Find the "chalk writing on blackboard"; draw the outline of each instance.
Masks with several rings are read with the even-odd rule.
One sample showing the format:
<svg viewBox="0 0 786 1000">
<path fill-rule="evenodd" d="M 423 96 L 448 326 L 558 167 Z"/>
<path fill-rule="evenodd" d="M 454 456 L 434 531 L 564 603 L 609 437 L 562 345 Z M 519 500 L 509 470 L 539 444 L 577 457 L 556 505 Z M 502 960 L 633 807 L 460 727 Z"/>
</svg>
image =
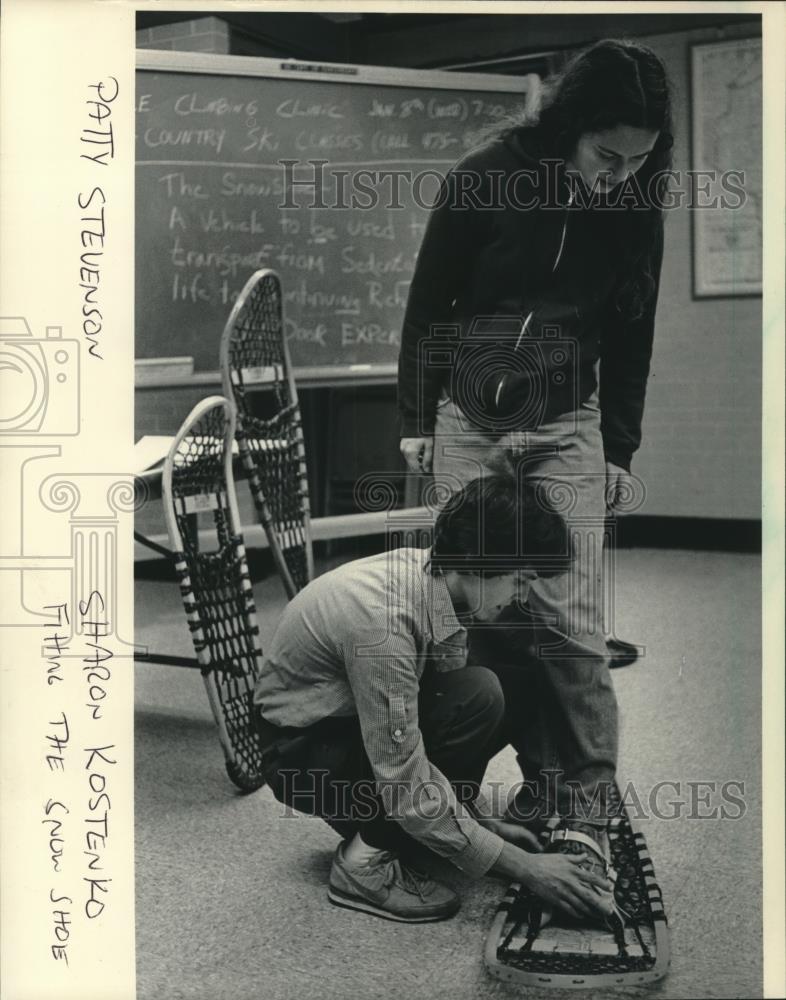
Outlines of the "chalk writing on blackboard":
<svg viewBox="0 0 786 1000">
<path fill-rule="evenodd" d="M 355 76 L 358 67 L 323 67 L 286 61 L 288 71 L 304 70 L 301 75 L 251 76 L 209 73 L 139 69 L 137 76 L 136 354 L 141 358 L 181 355 L 194 357 L 197 372 L 217 369 L 220 333 L 236 298 L 252 271 L 269 266 L 281 274 L 286 333 L 294 366 L 318 366 L 357 371 L 356 365 L 390 364 L 396 360 L 408 291 L 429 211 L 445 173 L 462 154 L 476 145 L 481 130 L 524 105 L 522 81 L 510 81 L 511 92 L 463 89 L 459 77 L 453 89 L 424 73 L 418 86 L 329 78 L 334 74 Z"/>
</svg>

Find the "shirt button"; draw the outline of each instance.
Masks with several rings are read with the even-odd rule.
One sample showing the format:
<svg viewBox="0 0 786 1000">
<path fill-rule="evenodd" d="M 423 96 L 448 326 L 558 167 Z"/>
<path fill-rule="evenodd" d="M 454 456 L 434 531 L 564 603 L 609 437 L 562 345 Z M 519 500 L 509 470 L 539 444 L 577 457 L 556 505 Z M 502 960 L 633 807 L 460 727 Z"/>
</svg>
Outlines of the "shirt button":
<svg viewBox="0 0 786 1000">
<path fill-rule="evenodd" d="M 400 736 L 402 735 L 402 731 L 401 729 L 397 729 L 394 731 L 394 735 L 396 736 Z"/>
</svg>

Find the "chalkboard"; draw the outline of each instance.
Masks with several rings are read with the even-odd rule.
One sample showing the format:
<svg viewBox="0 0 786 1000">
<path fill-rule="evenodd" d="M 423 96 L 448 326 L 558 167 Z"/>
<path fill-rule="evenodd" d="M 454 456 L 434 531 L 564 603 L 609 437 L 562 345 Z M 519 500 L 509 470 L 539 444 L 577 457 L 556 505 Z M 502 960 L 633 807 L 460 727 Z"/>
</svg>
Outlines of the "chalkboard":
<svg viewBox="0 0 786 1000">
<path fill-rule="evenodd" d="M 234 299 L 253 270 L 271 266 L 281 275 L 287 336 L 294 366 L 357 372 L 396 361 L 407 291 L 428 212 L 441 177 L 489 125 L 533 100 L 538 78 L 297 63 L 279 60 L 146 51 L 137 53 L 136 140 L 136 357 L 193 356 L 196 374 L 217 369 L 219 336 Z"/>
</svg>

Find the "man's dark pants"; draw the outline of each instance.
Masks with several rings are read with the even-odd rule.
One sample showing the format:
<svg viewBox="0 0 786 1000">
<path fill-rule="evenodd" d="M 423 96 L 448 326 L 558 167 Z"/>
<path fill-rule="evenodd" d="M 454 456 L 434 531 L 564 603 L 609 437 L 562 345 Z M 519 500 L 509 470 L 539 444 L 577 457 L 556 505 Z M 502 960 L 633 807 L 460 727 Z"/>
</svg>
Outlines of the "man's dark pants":
<svg viewBox="0 0 786 1000">
<path fill-rule="evenodd" d="M 369 846 L 400 853 L 414 843 L 399 823 L 385 815 L 384 803 L 376 793 L 373 771 L 364 748 L 357 717 L 327 718 L 303 729 L 274 727 L 260 716 L 259 731 L 262 742 L 265 777 L 276 798 L 300 812 L 322 817 L 344 838 L 358 832 Z M 458 801 L 468 807 L 474 802 L 489 760 L 507 743 L 505 720 L 505 696 L 497 675 L 486 667 L 474 666 L 439 673 L 429 663 L 421 680 L 418 704 L 419 725 L 428 759 L 451 782 Z"/>
</svg>

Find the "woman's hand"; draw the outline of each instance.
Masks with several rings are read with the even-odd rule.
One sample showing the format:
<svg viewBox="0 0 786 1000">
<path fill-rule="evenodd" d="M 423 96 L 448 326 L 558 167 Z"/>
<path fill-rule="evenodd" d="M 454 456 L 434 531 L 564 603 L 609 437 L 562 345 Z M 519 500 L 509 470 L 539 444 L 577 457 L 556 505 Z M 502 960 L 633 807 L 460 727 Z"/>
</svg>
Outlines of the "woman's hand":
<svg viewBox="0 0 786 1000">
<path fill-rule="evenodd" d="M 565 912 L 575 918 L 603 916 L 607 912 L 600 901 L 613 890 L 613 882 L 580 866 L 589 857 L 585 854 L 572 855 L 562 854 L 542 854 L 527 857 L 527 870 L 520 881 L 550 907 Z M 603 898 L 595 892 L 595 888 L 601 890 Z"/>
<path fill-rule="evenodd" d="M 433 437 L 421 437 L 417 438 L 402 438 L 400 442 L 400 450 L 410 471 L 414 473 L 430 473 L 432 469 L 434 441 Z"/>
<path fill-rule="evenodd" d="M 609 511 L 615 511 L 621 500 L 625 497 L 630 497 L 631 493 L 630 481 L 631 477 L 629 472 L 611 462 L 606 461 L 606 506 Z"/>
</svg>

